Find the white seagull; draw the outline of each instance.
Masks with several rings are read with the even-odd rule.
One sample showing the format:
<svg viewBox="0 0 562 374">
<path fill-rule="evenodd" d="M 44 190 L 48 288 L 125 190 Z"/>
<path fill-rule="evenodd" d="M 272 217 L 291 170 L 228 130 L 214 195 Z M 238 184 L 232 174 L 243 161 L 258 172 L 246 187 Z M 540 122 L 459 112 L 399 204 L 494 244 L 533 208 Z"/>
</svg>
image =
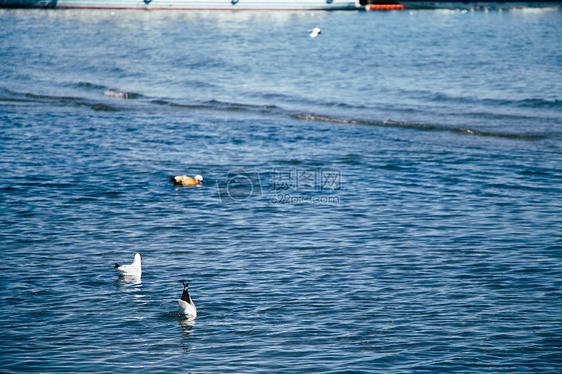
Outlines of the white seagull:
<svg viewBox="0 0 562 374">
<path fill-rule="evenodd" d="M 197 315 L 197 311 L 195 306 L 188 292 L 188 284 L 184 282 L 183 283 L 184 287 L 181 299 L 178 299 L 179 307 L 180 305 L 180 310 L 182 314 L 189 318 L 196 318 Z"/>
<path fill-rule="evenodd" d="M 317 34 L 322 34 L 322 32 L 320 28 L 315 28 L 306 31 L 308 32 L 310 37 L 313 38 L 315 38 L 319 35 Z"/>
<path fill-rule="evenodd" d="M 129 265 L 120 265 L 116 262 L 114 268 L 119 272 L 120 276 L 131 276 L 140 278 L 142 274 L 141 263 L 142 257 L 140 253 L 136 253 L 134 257 L 133 263 Z"/>
</svg>

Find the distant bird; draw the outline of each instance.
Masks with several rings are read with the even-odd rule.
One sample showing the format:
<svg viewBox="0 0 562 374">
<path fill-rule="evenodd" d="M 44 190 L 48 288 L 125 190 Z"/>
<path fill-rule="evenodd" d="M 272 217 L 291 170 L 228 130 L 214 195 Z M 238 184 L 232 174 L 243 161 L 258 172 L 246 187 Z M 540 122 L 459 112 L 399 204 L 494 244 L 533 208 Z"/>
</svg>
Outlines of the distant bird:
<svg viewBox="0 0 562 374">
<path fill-rule="evenodd" d="M 322 32 L 320 28 L 314 28 L 310 30 L 307 30 L 308 33 L 311 38 L 315 38 L 320 34 L 322 34 Z"/>
<path fill-rule="evenodd" d="M 103 92 L 104 95 L 110 97 L 122 99 L 127 99 L 129 98 L 129 94 L 127 93 L 111 89 L 109 89 Z"/>
<path fill-rule="evenodd" d="M 184 286 L 182 296 L 178 301 L 180 308 L 180 312 L 184 315 L 189 318 L 196 318 L 197 314 L 196 308 L 188 292 L 188 283 L 182 282 Z"/>
<path fill-rule="evenodd" d="M 131 276 L 140 278 L 142 274 L 141 263 L 142 257 L 140 253 L 136 253 L 134 257 L 134 262 L 130 265 L 120 265 L 116 262 L 114 268 L 118 271 L 120 276 Z"/>
<path fill-rule="evenodd" d="M 203 184 L 203 178 L 201 175 L 197 175 L 193 178 L 192 178 L 185 175 L 181 176 L 177 176 L 171 177 L 171 181 L 176 185 L 189 186 L 195 186 L 199 185 L 199 183 Z"/>
</svg>

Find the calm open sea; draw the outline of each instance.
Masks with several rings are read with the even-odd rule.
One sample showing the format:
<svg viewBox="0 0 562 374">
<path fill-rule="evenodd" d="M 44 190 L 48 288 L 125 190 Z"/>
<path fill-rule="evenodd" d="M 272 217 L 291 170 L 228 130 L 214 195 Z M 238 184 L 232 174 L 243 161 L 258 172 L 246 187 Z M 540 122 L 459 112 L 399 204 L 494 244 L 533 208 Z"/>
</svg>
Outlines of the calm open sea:
<svg viewBox="0 0 562 374">
<path fill-rule="evenodd" d="M 562 12 L 557 9 L 503 11 L 343 12 L 5 11 L 0 13 L 0 372 L 360 373 L 449 372 L 561 373 L 562 358 Z M 187 280 L 200 316 L 188 322 L 176 314 L 183 280 Z M 136 252 L 143 254 L 142 281 L 119 280 L 113 263 L 131 263 Z M 206 183 L 200 188 L 175 187 L 169 176 L 202 174 Z M 305 31 L 319 26 L 324 33 L 313 40 Z"/>
</svg>

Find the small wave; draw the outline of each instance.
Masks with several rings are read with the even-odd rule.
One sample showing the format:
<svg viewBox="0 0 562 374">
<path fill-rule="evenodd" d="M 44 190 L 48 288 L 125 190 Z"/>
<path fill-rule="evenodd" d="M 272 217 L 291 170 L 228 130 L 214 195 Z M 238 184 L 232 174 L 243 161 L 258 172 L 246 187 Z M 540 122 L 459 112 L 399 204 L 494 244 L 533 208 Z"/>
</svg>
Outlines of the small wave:
<svg viewBox="0 0 562 374">
<path fill-rule="evenodd" d="M 150 102 L 157 105 L 171 105 L 171 103 L 165 100 L 159 99 L 154 99 L 156 100 L 151 100 Z"/>
<path fill-rule="evenodd" d="M 157 104 L 164 105 L 169 105 L 173 107 L 189 109 L 204 109 L 209 108 L 209 106 L 204 104 L 183 104 L 171 102 L 168 102 L 160 100 Z"/>
<path fill-rule="evenodd" d="M 507 133 L 491 132 L 481 131 L 473 129 L 467 128 L 450 128 L 450 131 L 470 135 L 480 136 L 487 137 L 493 137 L 515 139 L 532 140 L 536 140 L 544 138 L 544 136 L 536 134 L 519 134 Z M 449 128 L 443 127 L 442 130 L 449 130 Z"/>
<path fill-rule="evenodd" d="M 109 88 L 102 85 L 101 85 L 88 82 L 79 82 L 74 85 L 79 88 L 83 88 L 93 90 L 105 90 Z"/>
<path fill-rule="evenodd" d="M 0 100 L 7 101 L 15 99 L 22 99 L 22 95 L 19 93 L 12 91 L 9 89 L 0 86 Z"/>
<path fill-rule="evenodd" d="M 295 159 L 292 159 L 288 160 L 276 160 L 276 163 L 282 164 L 293 165 L 299 165 L 303 163 L 303 161 L 301 160 Z"/>
<path fill-rule="evenodd" d="M 291 117 L 302 120 L 313 121 L 317 121 L 337 123 L 352 124 L 376 124 L 368 121 L 354 120 L 338 118 L 328 116 L 324 115 L 306 114 L 291 114 Z"/>
<path fill-rule="evenodd" d="M 215 109 L 219 109 L 229 111 L 241 111 L 262 112 L 266 111 L 268 112 L 277 109 L 277 106 L 273 105 L 248 104 L 232 102 L 226 102 L 214 100 L 209 100 L 205 104 Z"/>
<path fill-rule="evenodd" d="M 423 90 L 417 90 L 399 90 L 398 94 L 415 97 L 432 102 L 446 102 L 458 104 L 482 104 L 495 107 L 502 106 L 530 107 L 533 108 L 562 108 L 562 100 L 555 99 L 551 100 L 540 98 L 512 99 L 493 98 L 468 96 L 460 96 L 452 95 L 442 92 L 435 92 Z"/>
<path fill-rule="evenodd" d="M 96 104 L 80 103 L 79 105 L 88 107 L 93 110 L 96 111 L 104 111 L 108 112 L 113 111 L 118 111 L 118 109 L 107 105 L 98 103 Z"/>
<path fill-rule="evenodd" d="M 112 89 L 107 89 L 102 93 L 106 96 L 119 99 L 136 99 L 142 97 L 142 95 L 140 94 L 135 93 L 131 92 L 125 92 Z"/>
<path fill-rule="evenodd" d="M 300 96 L 290 95 L 275 93 L 260 93 L 253 96 L 260 99 L 271 100 L 279 101 L 287 103 L 297 103 L 300 105 L 302 105 L 328 107 L 347 109 L 351 109 L 352 110 L 357 108 L 357 106 L 344 102 L 329 100 L 320 100 L 317 98 L 304 97 Z"/>
<path fill-rule="evenodd" d="M 121 91 L 116 89 L 110 88 L 106 86 L 89 82 L 79 82 L 72 85 L 73 87 L 93 91 L 103 92 L 103 95 L 109 97 L 120 99 L 136 99 L 141 98 L 144 96 L 138 93 Z"/>
<path fill-rule="evenodd" d="M 157 100 L 152 103 L 163 105 L 169 105 L 173 107 L 192 109 L 208 109 L 224 111 L 243 112 L 251 112 L 270 113 L 279 109 L 277 106 L 273 105 L 245 104 L 230 102 L 226 102 L 215 100 L 210 100 L 208 101 L 190 104 L 184 104 L 172 102 L 168 102 L 164 100 Z"/>
<path fill-rule="evenodd" d="M 425 131 L 447 131 L 462 134 L 486 137 L 492 137 L 527 140 L 536 140 L 544 138 L 544 135 L 532 134 L 520 134 L 482 131 L 476 129 L 456 127 L 451 127 L 436 125 L 401 122 L 390 120 L 381 122 L 362 120 L 352 120 L 333 117 L 323 115 L 301 114 L 292 114 L 291 116 L 297 119 L 309 121 L 317 121 L 337 123 L 348 124 L 354 124 L 374 126 L 411 129 Z"/>
<path fill-rule="evenodd" d="M 549 100 L 537 98 L 523 99 L 516 99 L 512 100 L 508 99 L 494 99 L 486 98 L 481 100 L 474 99 L 473 102 L 480 102 L 486 105 L 497 107 L 500 106 L 511 106 L 527 108 L 551 108 L 553 109 L 562 107 L 562 100 Z M 466 100 L 470 101 L 469 99 Z"/>
<path fill-rule="evenodd" d="M 102 103 L 93 103 L 86 100 L 82 98 L 69 96 L 38 95 L 38 94 L 27 93 L 25 96 L 27 98 L 37 100 L 44 100 L 55 101 L 64 104 L 70 104 L 78 106 L 84 106 L 96 111 L 117 111 L 118 109 Z"/>
<path fill-rule="evenodd" d="M 527 99 L 523 100 L 519 100 L 519 105 L 522 106 L 536 108 L 562 108 L 562 100 L 554 100 L 534 99 Z"/>
<path fill-rule="evenodd" d="M 24 98 L 10 97 L 0 97 L 0 102 L 27 102 L 31 100 L 29 100 Z"/>
<path fill-rule="evenodd" d="M 78 101 L 82 100 L 81 98 L 69 96 L 61 96 L 43 95 L 28 93 L 24 95 L 28 98 L 42 100 L 46 100 L 67 101 Z"/>
<path fill-rule="evenodd" d="M 258 97 L 269 100 L 280 100 L 289 101 L 294 99 L 294 97 L 290 95 L 274 92 L 262 92 L 256 95 Z"/>
</svg>

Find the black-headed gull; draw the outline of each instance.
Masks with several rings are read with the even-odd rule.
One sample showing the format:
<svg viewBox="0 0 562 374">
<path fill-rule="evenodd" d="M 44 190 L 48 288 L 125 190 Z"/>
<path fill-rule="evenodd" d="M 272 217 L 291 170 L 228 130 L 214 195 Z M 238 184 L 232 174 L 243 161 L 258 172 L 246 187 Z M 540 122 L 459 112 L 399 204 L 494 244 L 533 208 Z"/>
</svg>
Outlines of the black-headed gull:
<svg viewBox="0 0 562 374">
<path fill-rule="evenodd" d="M 183 175 L 184 176 L 179 176 L 171 177 L 172 182 L 176 185 L 191 186 L 196 186 L 203 183 L 203 178 L 201 175 L 197 175 L 193 178 Z"/>
<path fill-rule="evenodd" d="M 131 276 L 140 278 L 142 274 L 141 262 L 142 258 L 141 253 L 136 253 L 134 257 L 133 263 L 129 265 L 120 265 L 116 262 L 114 268 L 118 271 L 121 276 Z"/>
<path fill-rule="evenodd" d="M 314 28 L 310 30 L 307 30 L 308 33 L 311 38 L 315 38 L 320 34 L 322 34 L 322 32 L 320 28 Z"/>
<path fill-rule="evenodd" d="M 181 299 L 177 299 L 180 307 L 180 312 L 184 315 L 189 318 L 195 318 L 197 315 L 197 311 L 195 306 L 188 292 L 188 284 L 184 282 L 183 283 L 184 287 Z"/>
</svg>

